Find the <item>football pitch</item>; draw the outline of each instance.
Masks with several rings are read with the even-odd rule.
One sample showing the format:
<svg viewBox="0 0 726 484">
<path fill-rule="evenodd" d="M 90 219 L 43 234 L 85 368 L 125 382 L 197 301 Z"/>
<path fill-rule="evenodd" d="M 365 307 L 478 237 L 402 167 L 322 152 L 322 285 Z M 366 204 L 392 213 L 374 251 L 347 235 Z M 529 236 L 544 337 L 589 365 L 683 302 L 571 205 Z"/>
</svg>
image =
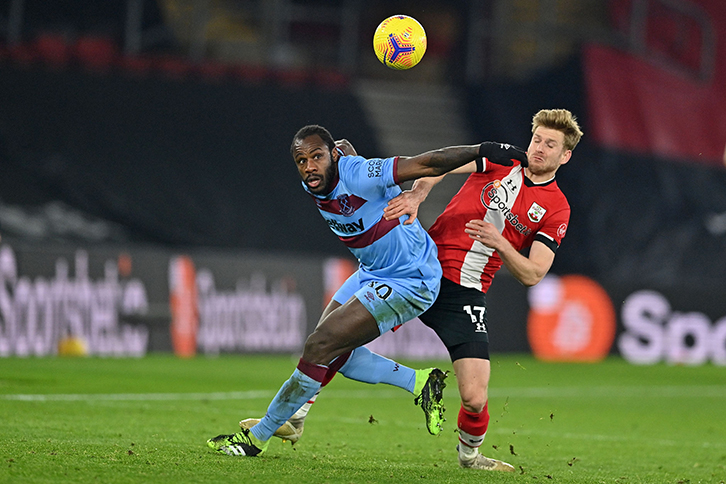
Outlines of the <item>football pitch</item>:
<svg viewBox="0 0 726 484">
<path fill-rule="evenodd" d="M 296 366 L 296 356 L 228 356 L 179 359 L 169 355 L 154 355 L 139 359 L 61 358 L 0 358 L 0 483 L 90 482 L 115 483 L 259 482 L 312 483 L 481 483 L 723 483 L 726 479 L 726 367 L 635 366 L 613 357 L 599 364 L 556 364 L 539 362 L 526 355 L 494 355 L 490 396 L 490 426 L 482 450 L 485 455 L 507 461 L 516 467 L 516 474 L 498 474 L 459 468 L 456 459 L 456 420 L 459 406 L 455 377 L 450 375 L 446 389 L 447 423 L 438 437 L 426 433 L 423 415 L 410 394 L 391 386 L 362 384 L 337 376 L 323 391 L 308 416 L 303 438 L 293 447 L 275 438 L 264 457 L 242 458 L 216 454 L 206 446 L 206 439 L 218 434 L 236 432 L 239 419 L 263 415 L 272 396 Z M 407 362 L 416 367 L 436 366 L 452 369 L 447 362 Z"/>
</svg>

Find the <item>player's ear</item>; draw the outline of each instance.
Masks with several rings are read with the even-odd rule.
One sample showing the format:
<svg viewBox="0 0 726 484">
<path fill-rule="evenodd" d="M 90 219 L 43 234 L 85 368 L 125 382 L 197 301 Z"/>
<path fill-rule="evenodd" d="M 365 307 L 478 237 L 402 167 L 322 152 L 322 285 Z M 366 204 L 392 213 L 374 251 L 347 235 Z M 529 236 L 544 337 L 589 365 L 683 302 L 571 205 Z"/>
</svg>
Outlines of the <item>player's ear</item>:
<svg viewBox="0 0 726 484">
<path fill-rule="evenodd" d="M 340 157 L 345 155 L 344 154 L 343 152 L 340 148 L 336 147 L 334 147 L 331 153 L 333 162 L 337 163 L 339 161 Z"/>
<path fill-rule="evenodd" d="M 560 162 L 560 166 L 565 164 L 570 160 L 572 153 L 572 151 L 571 150 L 567 150 L 563 155 Z"/>
</svg>

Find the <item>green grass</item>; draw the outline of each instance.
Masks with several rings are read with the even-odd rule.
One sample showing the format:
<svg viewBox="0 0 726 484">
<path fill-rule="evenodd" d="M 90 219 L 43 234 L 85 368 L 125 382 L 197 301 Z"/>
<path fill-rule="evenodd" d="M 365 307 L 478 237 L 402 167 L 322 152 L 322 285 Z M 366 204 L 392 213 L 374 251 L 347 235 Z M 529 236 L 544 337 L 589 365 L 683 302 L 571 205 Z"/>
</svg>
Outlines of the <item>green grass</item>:
<svg viewBox="0 0 726 484">
<path fill-rule="evenodd" d="M 482 449 L 483 453 L 512 463 L 518 472 L 505 475 L 458 469 L 454 447 L 458 397 L 454 378 L 450 377 L 446 397 L 448 420 L 441 435 L 434 437 L 425 432 L 422 412 L 412 404 L 412 396 L 394 387 L 364 385 L 338 377 L 322 392 L 307 421 L 304 437 L 294 448 L 275 439 L 264 457 L 247 459 L 215 454 L 205 446 L 207 437 L 236 431 L 239 419 L 262 415 L 280 384 L 291 374 L 295 357 L 235 356 L 181 360 L 165 354 L 139 359 L 58 358 L 40 359 L 0 358 L 0 482 L 93 482 L 114 483 L 137 482 L 170 483 L 204 482 L 371 483 L 465 483 L 474 482 L 515 483 L 717 483 L 726 481 L 726 367 L 632 366 L 615 357 L 599 364 L 547 364 L 527 356 L 493 355 L 490 397 L 491 425 Z M 436 364 L 450 370 L 450 362 L 416 362 L 417 368 Z"/>
</svg>

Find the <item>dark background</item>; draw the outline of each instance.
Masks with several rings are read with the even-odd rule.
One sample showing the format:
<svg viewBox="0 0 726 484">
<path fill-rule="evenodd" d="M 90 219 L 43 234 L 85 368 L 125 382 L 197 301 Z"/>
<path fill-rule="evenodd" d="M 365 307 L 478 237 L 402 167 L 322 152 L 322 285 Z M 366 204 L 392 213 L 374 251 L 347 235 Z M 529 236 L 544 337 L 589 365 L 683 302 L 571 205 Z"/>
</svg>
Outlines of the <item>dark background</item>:
<svg viewBox="0 0 726 484">
<path fill-rule="evenodd" d="M 355 93 L 356 81 L 370 79 L 451 86 L 463 102 L 471 143 L 492 139 L 527 146 L 531 116 L 541 108 L 564 107 L 576 113 L 586 133 L 571 162 L 558 172 L 558 182 L 573 208 L 570 229 L 555 261 L 554 273 L 582 273 L 605 283 L 723 291 L 726 287 L 726 171 L 721 163 L 663 154 L 656 148 L 648 153 L 600 143 L 593 128 L 601 121 L 593 119 L 582 45 L 599 42 L 645 60 L 664 72 L 680 76 L 690 57 L 690 24 L 662 2 L 650 2 L 649 17 L 659 28 L 642 25 L 651 50 L 639 51 L 621 38 L 636 1 L 584 2 L 558 24 L 533 31 L 539 44 L 554 39 L 548 62 L 535 62 L 537 52 L 508 55 L 524 38 L 512 16 L 509 34 L 497 38 L 497 2 L 331 2 L 287 2 L 311 16 L 285 25 L 283 49 L 268 50 L 262 61 L 226 59 L 209 40 L 200 56 L 192 35 L 181 34 L 164 4 L 145 0 L 138 24 L 144 40 L 135 50 L 128 42 L 128 2 L 26 2 L 20 24 L 12 14 L 13 1 L 0 2 L 4 38 L 0 47 L 0 214 L 3 239 L 15 243 L 123 243 L 166 247 L 272 251 L 290 254 L 347 256 L 347 251 L 327 229 L 302 189 L 289 155 L 289 143 L 297 128 L 310 123 L 326 125 L 337 138 L 349 138 L 362 154 L 381 153 L 380 136 Z M 408 12 L 429 26 L 429 50 L 422 64 L 407 72 L 391 72 L 371 60 L 370 31 L 385 14 Z M 267 2 L 218 2 L 228 8 L 249 9 L 248 25 L 259 45 L 269 36 Z M 719 2 L 698 0 L 710 26 L 724 25 Z M 711 77 L 701 83 L 718 85 L 726 56 L 717 49 Z M 345 38 L 356 41 L 353 65 L 337 56 Z M 320 11 L 358 14 L 358 21 L 338 24 Z M 726 139 L 721 114 L 704 137 Z M 683 116 L 684 127 L 703 114 L 695 111 Z M 715 46 L 722 48 L 724 31 L 715 28 Z M 702 35 L 695 43 L 696 55 L 708 39 Z M 698 65 L 682 76 L 699 79 Z M 658 119 L 645 118 L 633 121 L 645 126 Z M 502 39 L 509 39 L 510 50 L 501 47 Z M 714 106 L 724 100 L 714 95 Z M 352 25 L 358 30 L 345 37 Z"/>
</svg>

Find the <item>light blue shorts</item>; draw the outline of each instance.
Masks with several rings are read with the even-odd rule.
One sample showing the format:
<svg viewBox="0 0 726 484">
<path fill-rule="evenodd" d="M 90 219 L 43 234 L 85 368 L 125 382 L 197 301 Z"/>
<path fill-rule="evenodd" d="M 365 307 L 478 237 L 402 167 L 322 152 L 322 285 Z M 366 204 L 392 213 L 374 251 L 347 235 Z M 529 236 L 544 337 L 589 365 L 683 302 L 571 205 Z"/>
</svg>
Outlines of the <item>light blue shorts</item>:
<svg viewBox="0 0 726 484">
<path fill-rule="evenodd" d="M 377 323 L 381 335 L 391 329 L 417 317 L 424 312 L 434 303 L 440 288 L 440 279 L 435 280 L 408 278 L 404 279 L 384 278 L 377 278 L 367 273 L 358 270 L 346 280 L 332 298 L 337 302 L 344 305 L 353 295 L 357 298 L 371 314 Z"/>
</svg>

